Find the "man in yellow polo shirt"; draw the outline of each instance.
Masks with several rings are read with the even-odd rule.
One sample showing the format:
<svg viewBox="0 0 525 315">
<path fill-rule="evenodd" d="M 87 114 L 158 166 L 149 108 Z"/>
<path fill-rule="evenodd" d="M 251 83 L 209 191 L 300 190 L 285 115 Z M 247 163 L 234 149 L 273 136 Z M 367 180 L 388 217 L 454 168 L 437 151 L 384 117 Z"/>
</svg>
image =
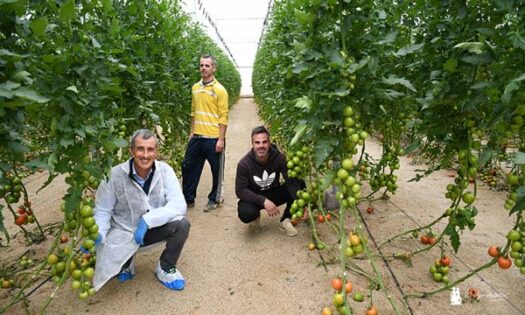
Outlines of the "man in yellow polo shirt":
<svg viewBox="0 0 525 315">
<path fill-rule="evenodd" d="M 182 166 L 183 192 L 188 208 L 194 207 L 197 189 L 205 160 L 207 160 L 211 168 L 213 180 L 212 189 L 208 196 L 208 202 L 203 211 L 210 211 L 216 209 L 222 201 L 222 186 L 224 166 L 225 139 L 228 115 L 228 92 L 215 78 L 217 64 L 215 58 L 210 55 L 203 55 L 200 59 L 200 66 L 201 80 L 192 86 L 192 100 L 191 117 L 189 141 Z"/>
</svg>

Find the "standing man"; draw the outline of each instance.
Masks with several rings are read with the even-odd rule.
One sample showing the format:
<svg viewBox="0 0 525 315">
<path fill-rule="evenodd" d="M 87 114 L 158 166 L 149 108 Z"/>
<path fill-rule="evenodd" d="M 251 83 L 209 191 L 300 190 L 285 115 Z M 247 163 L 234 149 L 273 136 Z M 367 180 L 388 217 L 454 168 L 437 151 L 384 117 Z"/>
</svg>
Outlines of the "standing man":
<svg viewBox="0 0 525 315">
<path fill-rule="evenodd" d="M 192 98 L 191 117 L 189 141 L 182 165 L 183 191 L 187 206 L 191 209 L 195 204 L 196 193 L 205 160 L 207 160 L 211 168 L 213 180 L 212 189 L 208 196 L 208 202 L 203 211 L 207 212 L 216 209 L 222 201 L 222 187 L 224 168 L 225 137 L 226 133 L 228 116 L 228 94 L 226 90 L 215 78 L 217 64 L 215 58 L 210 55 L 203 55 L 200 59 L 200 66 L 201 80 L 192 86 Z"/>
<path fill-rule="evenodd" d="M 96 252 L 97 256 L 93 286 L 97 291 L 111 278 L 116 275 L 119 281 L 123 282 L 134 277 L 134 256 L 139 247 L 166 241 L 166 246 L 160 257 L 156 270 L 156 276 L 163 285 L 172 290 L 183 290 L 186 281 L 176 267 L 181 252 L 189 233 L 190 224 L 186 217 L 186 206 L 178 180 L 172 168 L 167 164 L 157 160 L 158 144 L 156 137 L 149 129 L 139 129 L 132 135 L 130 151 L 132 157 L 127 161 L 112 168 L 109 179 L 101 183 L 96 193 L 94 216 L 99 229 Z"/>
<path fill-rule="evenodd" d="M 255 230 L 259 228 L 260 222 L 260 213 L 261 209 L 265 209 L 270 217 L 277 216 L 280 212 L 278 207 L 286 202 L 286 207 L 280 219 L 280 229 L 285 232 L 287 236 L 296 236 L 298 233 L 290 220 L 291 216 L 290 209 L 298 190 L 301 188 L 301 181 L 294 179 L 288 178 L 286 159 L 284 155 L 278 150 L 276 146 L 271 144 L 269 131 L 262 125 L 253 129 L 251 134 L 252 148 L 239 162 L 237 168 L 235 189 L 237 197 L 240 199 L 238 203 L 238 216 L 241 221 L 245 223 L 250 223 L 250 229 Z M 285 183 L 280 185 L 280 174 L 284 177 Z"/>
</svg>

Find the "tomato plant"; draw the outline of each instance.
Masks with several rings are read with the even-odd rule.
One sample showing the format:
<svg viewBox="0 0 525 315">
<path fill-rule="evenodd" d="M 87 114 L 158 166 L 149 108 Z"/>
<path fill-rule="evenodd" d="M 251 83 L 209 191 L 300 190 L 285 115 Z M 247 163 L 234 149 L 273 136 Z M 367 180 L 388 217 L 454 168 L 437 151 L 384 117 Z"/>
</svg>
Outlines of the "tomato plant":
<svg viewBox="0 0 525 315">
<path fill-rule="evenodd" d="M 411 180 L 415 182 L 441 168 L 453 169 L 453 182 L 444 187 L 444 198 L 450 201 L 450 205 L 439 218 L 422 227 L 403 232 L 384 242 L 412 233 L 415 237 L 444 219 L 446 224 L 437 234 L 421 236 L 421 241 L 428 245 L 409 254 L 421 253 L 440 246 L 443 260 L 432 274 L 433 279 L 447 285 L 450 260 L 443 249 L 447 242 L 457 254 L 461 245 L 460 234 L 476 227 L 479 171 L 492 168 L 502 160 L 511 165 L 510 170 L 497 169 L 491 176 L 502 176 L 508 188 L 508 197 L 503 207 L 516 218 L 516 227 L 522 222 L 525 207 L 524 154 L 525 94 L 522 90 L 525 45 L 520 41 L 525 9 L 522 0 L 504 5 L 500 2 L 479 1 L 460 3 L 434 1 L 390 3 L 366 1 L 290 1 L 274 4 L 271 24 L 265 33 L 254 64 L 253 88 L 262 118 L 271 124 L 273 135 L 282 140 L 291 159 L 288 170 L 295 176 L 305 179 L 310 193 L 314 183 L 318 183 L 318 204 L 309 207 L 321 215 L 326 213 L 321 202 L 324 190 L 332 187 L 340 208 L 331 224 L 325 216 L 325 225 L 334 226 L 339 242 L 341 269 L 346 270 L 345 262 L 354 257 L 356 252 L 345 221 L 359 202 L 385 198 L 398 190 L 396 170 L 400 168 L 400 157 L 406 154 L 417 154 L 429 166 Z M 524 240 L 519 231 L 511 236 L 499 255 L 509 254 L 521 264 Z M 383 145 L 381 155 L 375 159 L 364 150 L 370 133 Z M 306 144 L 312 151 L 306 160 L 297 155 L 298 147 Z M 320 239 L 316 224 L 321 221 L 311 219 L 312 236 L 316 241 Z M 365 196 L 361 195 L 362 185 L 370 186 L 372 192 Z M 365 240 L 359 249 L 368 254 Z M 359 222 L 360 216 L 356 213 L 352 220 Z M 508 155 L 505 148 L 510 148 L 515 154 Z"/>
<path fill-rule="evenodd" d="M 161 153 L 179 172 L 183 147 L 186 142 L 191 100 L 189 87 L 199 79 L 198 58 L 205 53 L 213 53 L 221 67 L 217 77 L 228 90 L 230 105 L 237 101 L 240 90 L 240 76 L 234 65 L 213 41 L 184 13 L 177 1 L 78 1 L 61 1 L 4 1 L 0 3 L 0 133 L 3 140 L 0 144 L 0 196 L 5 202 L 0 205 L 0 230 L 3 246 L 8 246 L 12 232 L 6 228 L 4 213 L 11 213 L 14 221 L 23 232 L 28 244 L 44 241 L 46 236 L 37 219 L 38 211 L 32 207 L 24 182 L 26 176 L 38 170 L 47 172 L 48 178 L 41 190 L 63 173 L 68 187 L 61 206 L 54 208 L 63 218 L 55 232 L 46 256 L 35 270 L 18 274 L 9 274 L 1 280 L 13 290 L 11 301 L 0 308 L 1 313 L 22 299 L 28 301 L 26 294 L 33 282 L 45 277 L 48 268 L 53 282 L 59 287 L 72 277 L 72 287 L 83 300 L 95 293 L 91 285 L 96 257 L 94 243 L 98 235 L 98 228 L 93 217 L 93 193 L 112 167 L 127 157 L 123 152 L 133 131 L 139 128 L 148 128 L 158 132 L 164 149 Z M 76 250 L 81 246 L 93 254 L 84 254 Z M 30 265 L 26 258 L 24 266 Z"/>
</svg>

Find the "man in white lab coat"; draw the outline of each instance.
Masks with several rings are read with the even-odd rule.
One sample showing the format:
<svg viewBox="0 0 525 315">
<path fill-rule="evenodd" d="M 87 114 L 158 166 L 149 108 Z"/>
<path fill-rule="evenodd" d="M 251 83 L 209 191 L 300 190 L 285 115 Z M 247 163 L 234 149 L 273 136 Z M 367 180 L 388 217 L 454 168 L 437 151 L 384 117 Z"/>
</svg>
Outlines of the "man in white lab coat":
<svg viewBox="0 0 525 315">
<path fill-rule="evenodd" d="M 189 232 L 190 224 L 186 217 L 186 203 L 174 171 L 168 164 L 156 160 L 158 147 L 157 138 L 149 129 L 139 129 L 132 135 L 130 152 L 132 157 L 127 161 L 112 168 L 110 177 L 99 186 L 96 194 L 94 215 L 100 234 L 96 251 L 97 256 L 93 286 L 97 291 L 110 279 L 116 275 L 121 283 L 134 277 L 134 256 L 139 247 L 166 241 L 166 246 L 160 257 L 156 271 L 157 278 L 166 287 L 173 290 L 183 290 L 185 281 L 176 266 Z"/>
</svg>

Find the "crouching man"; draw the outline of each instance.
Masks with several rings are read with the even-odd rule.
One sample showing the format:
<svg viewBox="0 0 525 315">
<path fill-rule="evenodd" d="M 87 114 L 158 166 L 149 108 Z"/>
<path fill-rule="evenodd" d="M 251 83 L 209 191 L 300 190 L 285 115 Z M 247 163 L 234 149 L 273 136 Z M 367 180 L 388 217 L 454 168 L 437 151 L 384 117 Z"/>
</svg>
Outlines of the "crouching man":
<svg viewBox="0 0 525 315">
<path fill-rule="evenodd" d="M 166 241 L 165 248 L 161 255 L 156 268 L 156 276 L 163 285 L 172 290 L 183 290 L 186 281 L 176 267 L 180 255 L 189 233 L 190 224 L 186 217 L 186 203 L 174 170 L 167 164 L 157 160 L 158 140 L 150 130 L 140 129 L 132 135 L 130 151 L 131 159 L 112 168 L 110 177 L 100 185 L 96 193 L 94 216 L 100 232 L 96 250 L 97 256 L 93 286 L 97 291 L 110 279 L 115 276 L 121 282 L 132 279 L 135 273 L 134 264 L 135 253 L 140 247 Z"/>
<path fill-rule="evenodd" d="M 238 217 L 244 223 L 250 223 L 249 230 L 256 231 L 260 225 L 260 211 L 265 209 L 270 217 L 278 216 L 280 213 L 278 206 L 286 203 L 286 206 L 280 218 L 280 229 L 288 236 L 292 237 L 298 234 L 290 219 L 291 217 L 290 209 L 298 190 L 304 187 L 304 182 L 297 179 L 288 178 L 288 172 L 285 156 L 278 150 L 276 146 L 271 144 L 269 131 L 262 125 L 253 129 L 251 134 L 252 148 L 238 163 L 237 168 L 235 189 L 237 197 L 240 199 L 238 203 Z M 283 176 L 285 183 L 281 185 L 280 180 L 281 175 Z"/>
</svg>

